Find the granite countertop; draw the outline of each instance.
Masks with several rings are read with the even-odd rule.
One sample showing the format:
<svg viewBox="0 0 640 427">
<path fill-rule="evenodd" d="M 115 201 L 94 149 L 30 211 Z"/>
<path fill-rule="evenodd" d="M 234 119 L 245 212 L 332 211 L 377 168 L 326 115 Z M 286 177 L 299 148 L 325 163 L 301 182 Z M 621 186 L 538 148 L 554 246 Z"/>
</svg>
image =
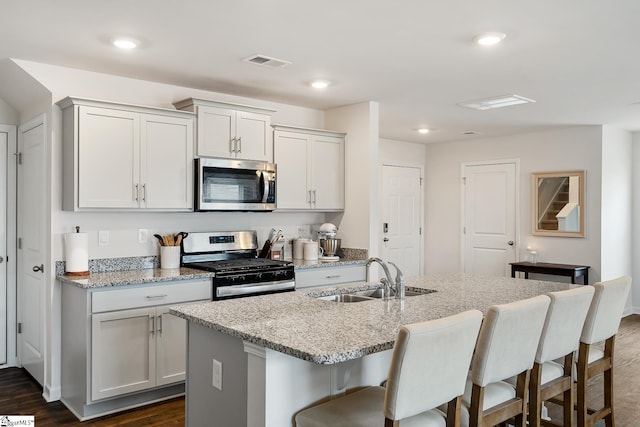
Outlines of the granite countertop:
<svg viewBox="0 0 640 427">
<path fill-rule="evenodd" d="M 305 290 L 245 298 L 175 306 L 170 309 L 172 313 L 193 322 L 224 333 L 301 359 L 320 364 L 334 364 L 392 348 L 400 326 L 407 324 L 444 317 L 471 309 L 477 309 L 485 312 L 490 306 L 528 298 L 548 292 L 568 289 L 573 285 L 534 280 L 473 276 L 461 273 L 439 273 L 406 279 L 407 290 L 432 289 L 438 292 L 409 297 L 404 300 L 375 300 L 353 303 L 340 303 L 312 298 L 316 296 L 346 293 L 379 287 L 373 283 L 350 286 Z"/>
<path fill-rule="evenodd" d="M 62 275 L 57 277 L 61 282 L 71 284 L 85 289 L 94 288 L 124 286 L 141 284 L 160 283 L 174 281 L 207 278 L 214 277 L 214 273 L 189 268 L 169 269 L 149 268 L 147 269 L 93 273 L 88 276 L 78 276 Z"/>
<path fill-rule="evenodd" d="M 341 258 L 340 260 L 334 261 L 308 261 L 300 259 L 295 259 L 287 260 L 292 262 L 294 266 L 295 270 L 311 269 L 316 268 L 323 268 L 336 267 L 348 265 L 364 265 L 367 259 L 359 259 Z"/>
</svg>

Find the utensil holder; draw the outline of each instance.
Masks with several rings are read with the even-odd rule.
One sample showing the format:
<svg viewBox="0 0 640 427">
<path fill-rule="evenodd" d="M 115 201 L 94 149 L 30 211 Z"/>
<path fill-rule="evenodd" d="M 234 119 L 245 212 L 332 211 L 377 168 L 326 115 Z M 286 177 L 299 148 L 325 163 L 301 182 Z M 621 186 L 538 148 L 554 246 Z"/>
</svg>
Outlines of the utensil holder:
<svg viewBox="0 0 640 427">
<path fill-rule="evenodd" d="M 180 246 L 160 246 L 160 263 L 161 269 L 175 269 L 180 267 Z"/>
</svg>

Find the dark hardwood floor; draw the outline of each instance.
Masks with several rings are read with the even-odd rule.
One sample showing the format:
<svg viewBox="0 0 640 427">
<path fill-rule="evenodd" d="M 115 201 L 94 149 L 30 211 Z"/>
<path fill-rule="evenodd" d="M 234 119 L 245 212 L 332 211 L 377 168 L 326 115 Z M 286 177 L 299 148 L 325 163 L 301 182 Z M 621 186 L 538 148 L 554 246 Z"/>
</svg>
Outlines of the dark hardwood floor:
<svg viewBox="0 0 640 427">
<path fill-rule="evenodd" d="M 130 427 L 141 426 L 157 427 L 166 426 L 185 426 L 185 411 L 184 398 L 178 398 L 128 411 L 83 422 L 79 421 L 60 401 L 48 403 L 42 399 L 42 387 L 22 369 L 18 368 L 0 369 L 0 415 L 34 415 L 36 427 L 71 426 L 96 427 L 119 426 L 126 426 Z"/>
</svg>

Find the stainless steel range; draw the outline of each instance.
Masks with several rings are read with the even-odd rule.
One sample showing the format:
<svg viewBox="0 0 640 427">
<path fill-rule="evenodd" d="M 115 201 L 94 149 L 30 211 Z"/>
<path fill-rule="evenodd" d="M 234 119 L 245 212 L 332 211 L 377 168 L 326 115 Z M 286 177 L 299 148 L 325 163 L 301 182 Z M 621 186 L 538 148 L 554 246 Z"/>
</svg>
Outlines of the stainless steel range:
<svg viewBox="0 0 640 427">
<path fill-rule="evenodd" d="M 295 290 L 295 279 L 294 268 L 292 262 L 258 258 L 258 246 L 257 235 L 255 231 L 236 231 L 228 232 L 189 233 L 183 242 L 182 266 L 214 272 L 213 285 L 213 300 L 243 297 Z"/>
</svg>

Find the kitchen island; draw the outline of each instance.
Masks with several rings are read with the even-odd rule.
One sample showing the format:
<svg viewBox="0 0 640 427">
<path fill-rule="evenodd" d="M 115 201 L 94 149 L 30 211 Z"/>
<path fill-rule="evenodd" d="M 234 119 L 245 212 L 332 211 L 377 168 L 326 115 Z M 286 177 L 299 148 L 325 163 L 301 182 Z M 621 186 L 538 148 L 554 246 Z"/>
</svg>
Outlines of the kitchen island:
<svg viewBox="0 0 640 427">
<path fill-rule="evenodd" d="M 572 285 L 511 278 L 479 277 L 456 273 L 422 276 L 407 279 L 407 290 L 433 290 L 437 291 L 400 300 L 372 300 L 355 303 L 340 303 L 316 298 L 337 293 L 351 293 L 377 287 L 377 284 L 358 284 L 353 286 L 316 289 L 231 300 L 172 307 L 171 313 L 188 320 L 187 382 L 186 419 L 188 426 L 291 426 L 294 414 L 302 408 L 357 386 L 376 384 L 386 378 L 392 348 L 400 325 L 444 317 L 470 309 L 485 311 L 492 305 L 516 301 L 548 292 L 568 289 Z"/>
</svg>

